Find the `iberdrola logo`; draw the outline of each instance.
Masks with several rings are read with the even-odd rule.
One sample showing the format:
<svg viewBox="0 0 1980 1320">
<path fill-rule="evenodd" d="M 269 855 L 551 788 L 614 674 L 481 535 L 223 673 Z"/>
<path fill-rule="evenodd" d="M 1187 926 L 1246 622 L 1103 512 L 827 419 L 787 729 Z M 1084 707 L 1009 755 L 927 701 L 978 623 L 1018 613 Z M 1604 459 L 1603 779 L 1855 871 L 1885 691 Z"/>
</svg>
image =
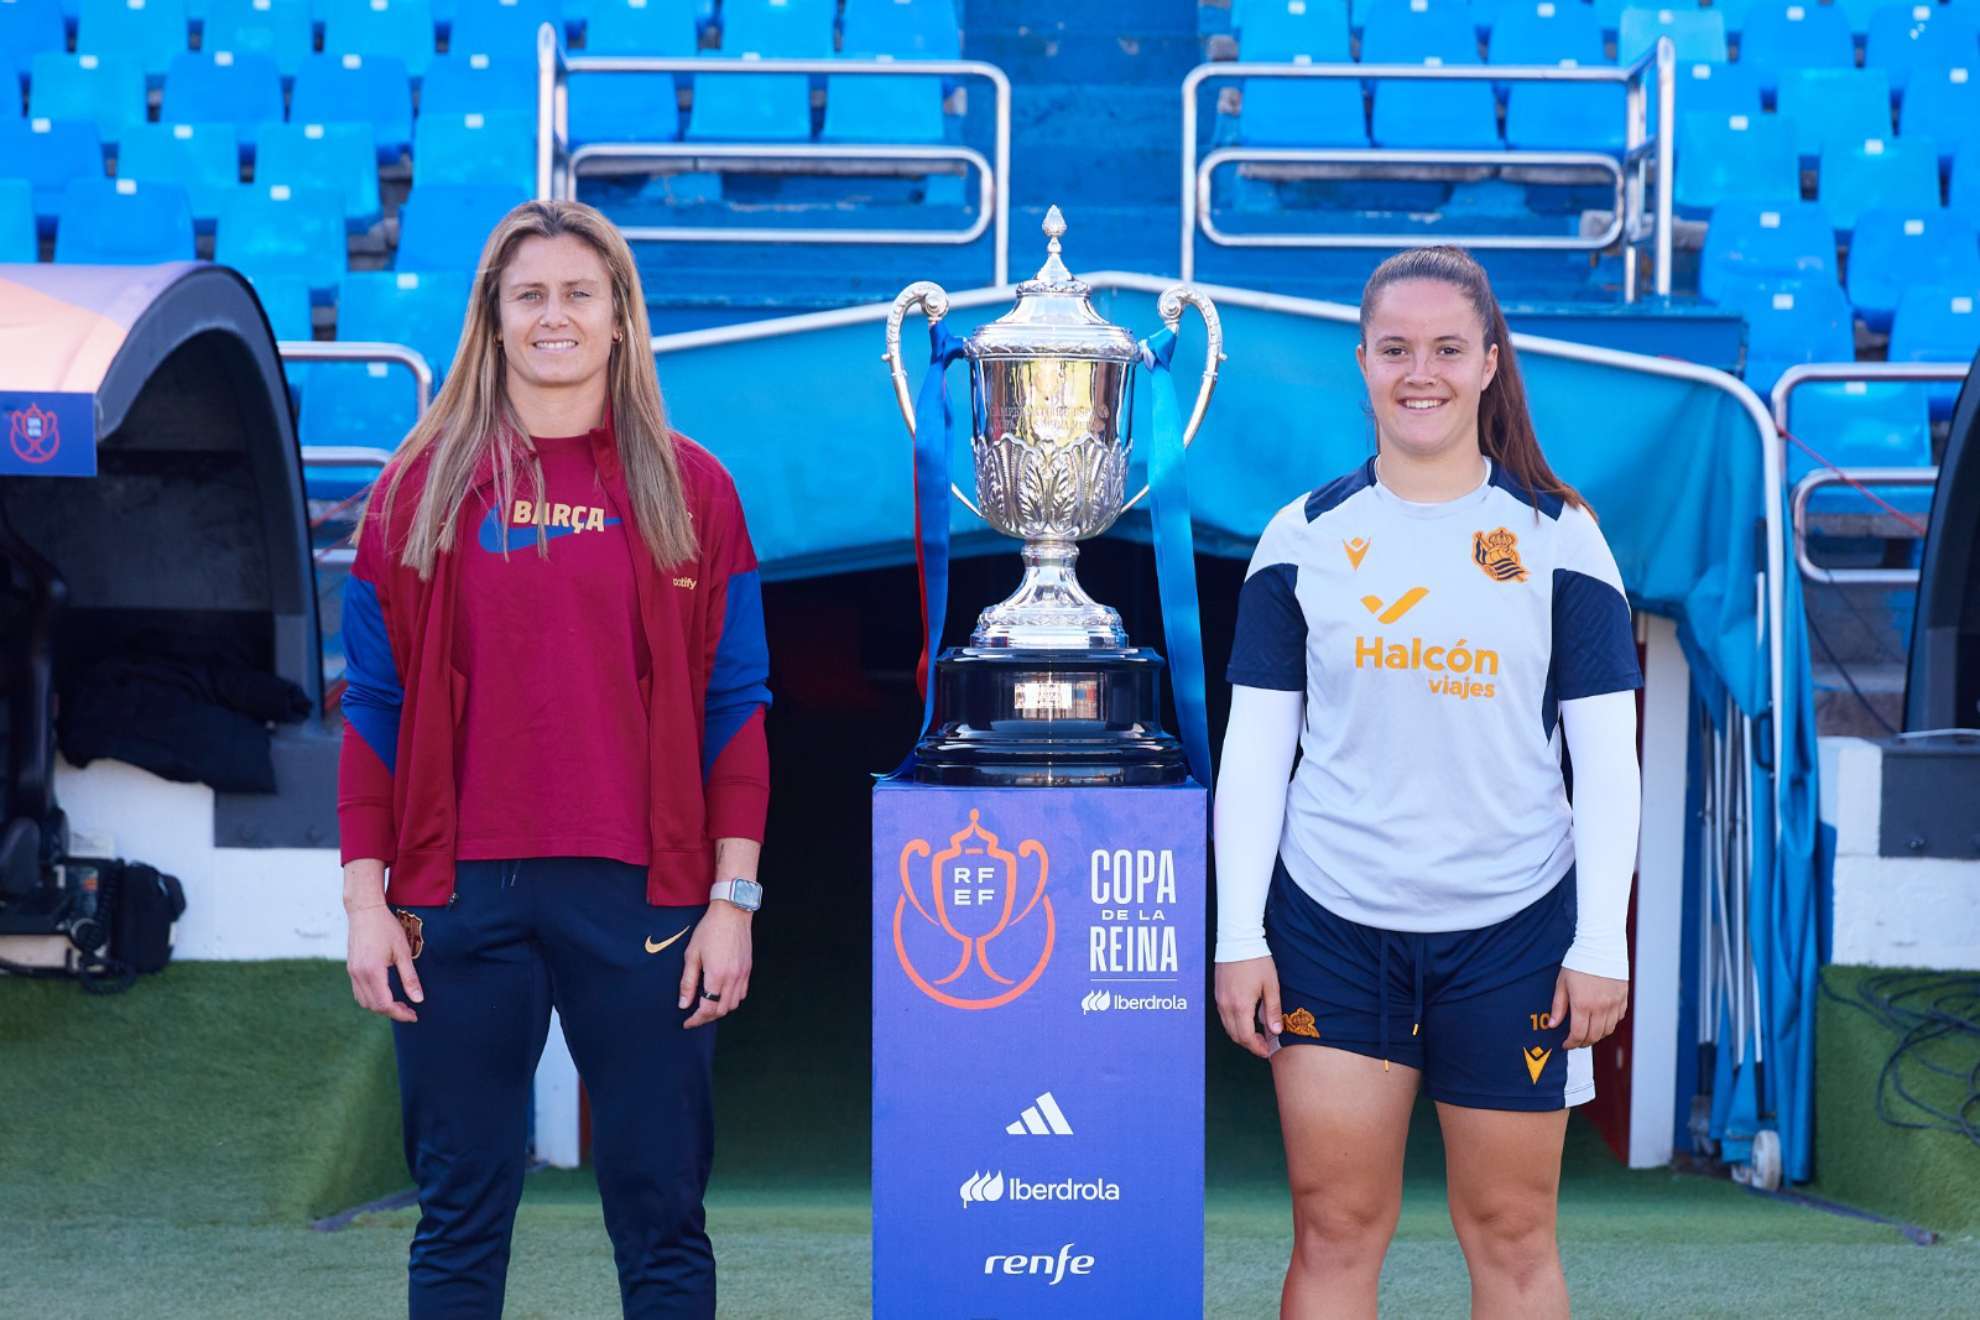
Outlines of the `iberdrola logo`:
<svg viewBox="0 0 1980 1320">
<path fill-rule="evenodd" d="M 1044 846 L 1034 838 L 1021 841 L 1012 853 L 982 824 L 980 810 L 970 809 L 967 823 L 938 852 L 927 839 L 910 839 L 898 857 L 902 892 L 897 901 L 892 928 L 894 947 L 903 970 L 917 988 L 941 1004 L 964 1010 L 994 1009 L 1018 998 L 1035 984 L 1049 963 L 1055 939 L 1055 918 L 1046 887 L 1049 861 Z"/>
</svg>

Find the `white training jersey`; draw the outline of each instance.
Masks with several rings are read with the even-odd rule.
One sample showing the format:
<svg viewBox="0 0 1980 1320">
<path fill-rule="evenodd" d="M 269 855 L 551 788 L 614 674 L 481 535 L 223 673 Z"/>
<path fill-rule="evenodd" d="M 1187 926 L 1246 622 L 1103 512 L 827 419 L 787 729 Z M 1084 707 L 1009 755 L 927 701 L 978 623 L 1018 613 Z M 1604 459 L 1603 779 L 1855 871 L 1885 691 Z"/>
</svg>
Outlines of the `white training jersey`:
<svg viewBox="0 0 1980 1320">
<path fill-rule="evenodd" d="M 1558 702 L 1642 686 L 1630 615 L 1617 565 L 1591 514 L 1552 496 L 1530 496 L 1496 463 L 1480 488 L 1449 502 L 1407 502 L 1378 484 L 1372 460 L 1278 512 L 1261 536 L 1242 591 L 1228 681 L 1251 687 L 1305 692 L 1301 755 L 1289 789 L 1280 851 L 1291 878 L 1328 910 L 1362 924 L 1395 931 L 1462 931 L 1500 922 L 1543 896 L 1573 865 L 1572 818 L 1559 760 Z"/>
</svg>

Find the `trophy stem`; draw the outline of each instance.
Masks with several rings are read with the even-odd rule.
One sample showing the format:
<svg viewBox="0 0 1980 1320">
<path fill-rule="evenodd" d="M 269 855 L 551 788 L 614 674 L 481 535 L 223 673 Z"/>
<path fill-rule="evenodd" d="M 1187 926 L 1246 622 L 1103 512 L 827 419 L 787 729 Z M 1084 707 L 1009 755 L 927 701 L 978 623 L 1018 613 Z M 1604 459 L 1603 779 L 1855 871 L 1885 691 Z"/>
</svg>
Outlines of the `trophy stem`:
<svg viewBox="0 0 1980 1320">
<path fill-rule="evenodd" d="M 1118 612 L 1093 600 L 1078 582 L 1074 566 L 1080 550 L 1072 540 L 1025 541 L 1021 553 L 1026 572 L 1017 590 L 1002 602 L 983 611 L 971 639 L 974 646 L 982 648 L 1064 650 L 1125 650 L 1127 639 Z"/>
</svg>

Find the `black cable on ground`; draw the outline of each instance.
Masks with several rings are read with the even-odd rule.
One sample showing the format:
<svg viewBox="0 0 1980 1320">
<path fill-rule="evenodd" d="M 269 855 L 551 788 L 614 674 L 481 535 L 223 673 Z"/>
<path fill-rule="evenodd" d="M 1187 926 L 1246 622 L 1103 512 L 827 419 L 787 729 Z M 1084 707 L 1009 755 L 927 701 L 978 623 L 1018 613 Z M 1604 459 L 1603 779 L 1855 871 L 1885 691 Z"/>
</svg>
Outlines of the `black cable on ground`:
<svg viewBox="0 0 1980 1320">
<path fill-rule="evenodd" d="M 1980 973 L 1889 972 L 1870 976 L 1860 983 L 1852 997 L 1838 994 L 1824 977 L 1818 979 L 1823 994 L 1834 1001 L 1861 1010 L 1899 1038 L 1880 1069 L 1875 1108 L 1880 1119 L 1892 1127 L 1950 1132 L 1980 1145 Z M 1917 1096 L 1906 1083 L 1906 1067 L 1922 1069 L 1964 1088 L 1964 1096 L 1953 1110 L 1943 1109 Z M 1922 1047 L 1933 1042 L 1949 1042 L 1949 1048 L 1970 1053 L 1971 1063 L 1951 1068 L 1928 1057 Z"/>
<path fill-rule="evenodd" d="M 1803 611 L 1811 634 L 1831 664 L 1835 667 L 1849 689 L 1863 708 L 1885 731 L 1887 735 L 1895 737 L 1898 732 L 1867 698 L 1857 685 L 1848 668 L 1839 658 L 1827 642 L 1811 612 Z"/>
</svg>

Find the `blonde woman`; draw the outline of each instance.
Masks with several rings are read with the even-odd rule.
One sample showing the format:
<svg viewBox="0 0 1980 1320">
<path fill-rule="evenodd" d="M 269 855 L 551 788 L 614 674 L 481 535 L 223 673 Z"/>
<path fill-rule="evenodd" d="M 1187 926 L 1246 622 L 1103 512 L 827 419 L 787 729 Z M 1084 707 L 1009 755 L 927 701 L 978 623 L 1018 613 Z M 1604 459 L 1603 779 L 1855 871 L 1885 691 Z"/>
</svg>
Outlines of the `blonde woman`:
<svg viewBox="0 0 1980 1320">
<path fill-rule="evenodd" d="M 348 681 L 339 798 L 351 985 L 359 1004 L 394 1021 L 408 1165 L 422 1202 L 408 1267 L 411 1316 L 499 1316 L 524 1166 L 531 1082 L 554 1006 L 591 1100 L 593 1156 L 627 1316 L 713 1316 L 716 1272 L 701 1205 L 712 1161 L 712 1024 L 746 999 L 768 778 L 763 725 L 767 663 L 756 565 L 735 488 L 718 461 L 667 426 L 651 356 L 643 295 L 627 243 L 596 210 L 572 202 L 528 202 L 507 215 L 486 241 L 448 382 L 379 479 L 361 521 L 343 608 Z"/>
</svg>

